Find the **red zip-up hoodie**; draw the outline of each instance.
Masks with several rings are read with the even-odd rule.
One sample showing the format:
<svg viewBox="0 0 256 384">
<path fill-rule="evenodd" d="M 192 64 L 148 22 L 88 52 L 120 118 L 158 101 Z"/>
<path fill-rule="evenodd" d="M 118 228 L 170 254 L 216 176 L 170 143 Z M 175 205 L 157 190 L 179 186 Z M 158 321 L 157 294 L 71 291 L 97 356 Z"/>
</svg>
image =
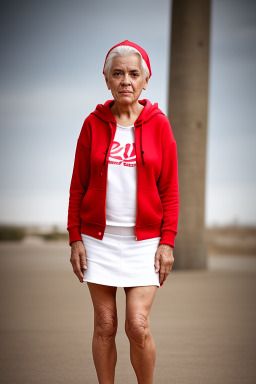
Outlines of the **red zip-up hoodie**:
<svg viewBox="0 0 256 384">
<path fill-rule="evenodd" d="M 159 244 L 168 244 L 175 247 L 174 241 L 177 231 L 179 208 L 179 196 L 177 150 L 176 144 L 169 121 L 156 103 L 152 105 L 149 100 L 145 99 L 138 102 L 145 106 L 134 124 L 135 134 L 135 144 L 137 171 L 137 211 L 135 229 L 135 236 L 138 241 L 155 237 L 161 237 Z M 78 138 L 70 187 L 67 227 L 69 234 L 69 246 L 73 241 L 82 240 L 81 233 L 86 234 L 98 239 L 103 239 L 106 223 L 106 197 L 108 161 L 116 130 L 116 120 L 110 108 L 115 100 L 109 100 L 104 104 L 99 104 L 96 108 L 85 120 Z"/>
</svg>

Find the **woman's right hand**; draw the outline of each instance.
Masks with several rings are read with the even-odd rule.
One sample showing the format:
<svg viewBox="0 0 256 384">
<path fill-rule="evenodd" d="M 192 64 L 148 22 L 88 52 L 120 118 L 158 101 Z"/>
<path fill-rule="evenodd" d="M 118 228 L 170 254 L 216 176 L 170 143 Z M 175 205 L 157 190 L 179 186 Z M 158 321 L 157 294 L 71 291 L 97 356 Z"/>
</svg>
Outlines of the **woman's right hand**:
<svg viewBox="0 0 256 384">
<path fill-rule="evenodd" d="M 83 241 L 79 240 L 71 243 L 71 254 L 70 261 L 72 265 L 74 273 L 76 274 L 80 282 L 83 283 L 83 270 L 87 269 L 86 257 L 86 253 Z"/>
</svg>

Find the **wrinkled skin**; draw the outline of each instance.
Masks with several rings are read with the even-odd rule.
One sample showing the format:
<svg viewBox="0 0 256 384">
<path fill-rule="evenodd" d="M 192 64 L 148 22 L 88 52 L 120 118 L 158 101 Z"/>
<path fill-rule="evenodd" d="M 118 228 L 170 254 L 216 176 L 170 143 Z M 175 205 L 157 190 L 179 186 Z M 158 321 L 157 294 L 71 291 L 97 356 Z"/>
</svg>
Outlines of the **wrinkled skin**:
<svg viewBox="0 0 256 384">
<path fill-rule="evenodd" d="M 87 269 L 86 254 L 85 248 L 82 241 L 78 240 L 80 241 L 75 241 L 71 243 L 71 254 L 70 261 L 72 265 L 74 273 L 76 274 L 80 282 L 83 283 L 83 270 Z"/>
<path fill-rule="evenodd" d="M 159 282 L 162 286 L 163 283 L 167 278 L 172 268 L 174 261 L 173 251 L 173 247 L 167 244 L 160 244 L 157 249 L 155 256 L 155 268 L 156 274 L 159 270 Z"/>
</svg>

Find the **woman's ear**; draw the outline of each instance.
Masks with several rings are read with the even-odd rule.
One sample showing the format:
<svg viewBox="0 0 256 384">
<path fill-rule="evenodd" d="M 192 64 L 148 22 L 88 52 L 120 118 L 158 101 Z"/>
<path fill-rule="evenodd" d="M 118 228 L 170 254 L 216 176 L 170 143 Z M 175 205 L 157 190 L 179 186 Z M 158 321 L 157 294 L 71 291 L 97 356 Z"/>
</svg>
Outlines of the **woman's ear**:
<svg viewBox="0 0 256 384">
<path fill-rule="evenodd" d="M 110 87 L 109 82 L 105 74 L 104 75 L 106 84 L 108 88 L 109 91 L 110 89 Z"/>
<path fill-rule="evenodd" d="M 148 84 L 149 78 L 150 77 L 146 77 L 144 84 L 143 89 L 146 90 Z"/>
</svg>

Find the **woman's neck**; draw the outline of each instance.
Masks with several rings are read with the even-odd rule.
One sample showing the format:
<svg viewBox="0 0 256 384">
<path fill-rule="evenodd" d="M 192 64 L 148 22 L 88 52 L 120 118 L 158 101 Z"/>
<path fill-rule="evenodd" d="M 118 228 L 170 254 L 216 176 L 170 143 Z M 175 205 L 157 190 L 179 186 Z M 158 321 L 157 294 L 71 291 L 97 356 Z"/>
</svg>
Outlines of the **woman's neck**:
<svg viewBox="0 0 256 384">
<path fill-rule="evenodd" d="M 136 121 L 138 117 L 141 113 L 144 107 L 143 105 L 138 102 L 134 105 L 122 105 L 118 104 L 115 102 L 113 106 L 112 105 L 111 110 L 118 124 L 126 126 L 132 125 Z"/>
</svg>

